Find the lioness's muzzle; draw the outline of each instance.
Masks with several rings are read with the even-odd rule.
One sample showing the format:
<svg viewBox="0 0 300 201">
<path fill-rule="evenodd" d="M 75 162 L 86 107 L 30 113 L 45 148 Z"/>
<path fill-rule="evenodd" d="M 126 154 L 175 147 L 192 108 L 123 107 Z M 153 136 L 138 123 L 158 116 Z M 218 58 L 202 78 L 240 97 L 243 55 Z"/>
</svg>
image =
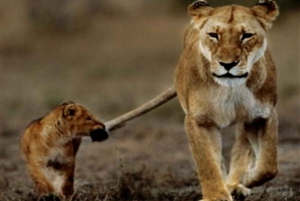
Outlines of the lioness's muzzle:
<svg viewBox="0 0 300 201">
<path fill-rule="evenodd" d="M 214 73 L 213 72 L 213 76 L 220 78 L 246 78 L 248 76 L 248 72 L 242 75 L 232 75 L 231 73 L 227 73 L 222 75 L 218 75 Z"/>
</svg>

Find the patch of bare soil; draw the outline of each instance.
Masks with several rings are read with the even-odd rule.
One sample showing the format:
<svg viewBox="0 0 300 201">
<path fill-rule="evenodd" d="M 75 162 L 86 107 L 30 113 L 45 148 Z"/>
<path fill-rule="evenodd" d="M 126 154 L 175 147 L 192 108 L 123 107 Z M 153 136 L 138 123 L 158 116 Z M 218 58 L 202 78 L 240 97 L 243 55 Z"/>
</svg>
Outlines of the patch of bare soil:
<svg viewBox="0 0 300 201">
<path fill-rule="evenodd" d="M 160 121 L 146 117 L 146 122 L 140 119 L 113 133 L 107 141 L 100 143 L 91 143 L 89 139 L 85 140 L 79 151 L 77 159 L 76 178 L 76 192 L 72 199 L 80 201 L 91 200 L 200 200 L 201 192 L 183 127 L 180 123 L 176 124 L 164 120 Z M 300 180 L 299 162 L 300 150 L 299 146 L 300 142 L 299 137 L 294 133 L 285 134 L 281 132 L 279 142 L 279 160 L 280 172 L 275 179 L 260 187 L 253 188 L 251 195 L 244 201 L 296 201 L 300 199 L 300 192 L 299 188 Z M 11 136 L 1 137 L 0 188 L 0 200 L 22 200 L 26 201 L 45 200 L 55 200 L 55 197 L 39 198 L 34 190 L 34 186 L 27 174 L 24 163 L 18 149 L 18 135 L 11 133 Z M 223 134 L 225 158 L 228 158 L 234 137 L 231 128 Z M 244 199 L 237 198 L 234 200 L 239 201 Z"/>
</svg>

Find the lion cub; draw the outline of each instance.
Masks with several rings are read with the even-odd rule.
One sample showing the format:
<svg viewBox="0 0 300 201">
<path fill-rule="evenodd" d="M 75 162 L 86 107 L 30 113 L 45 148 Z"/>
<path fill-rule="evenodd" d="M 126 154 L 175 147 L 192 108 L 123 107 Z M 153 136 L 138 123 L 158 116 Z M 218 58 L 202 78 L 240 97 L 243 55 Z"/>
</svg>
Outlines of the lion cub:
<svg viewBox="0 0 300 201">
<path fill-rule="evenodd" d="M 39 119 L 35 120 L 27 127 L 21 140 L 21 148 L 27 162 L 27 167 L 30 175 L 34 182 L 40 195 L 52 193 L 56 194 L 62 198 L 68 197 L 73 194 L 74 173 L 75 165 L 75 157 L 81 142 L 81 137 L 90 135 L 93 141 L 102 141 L 109 137 L 107 132 L 106 132 L 104 124 L 98 120 L 85 108 L 71 101 L 68 101 L 63 103 L 45 116 Z"/>
</svg>

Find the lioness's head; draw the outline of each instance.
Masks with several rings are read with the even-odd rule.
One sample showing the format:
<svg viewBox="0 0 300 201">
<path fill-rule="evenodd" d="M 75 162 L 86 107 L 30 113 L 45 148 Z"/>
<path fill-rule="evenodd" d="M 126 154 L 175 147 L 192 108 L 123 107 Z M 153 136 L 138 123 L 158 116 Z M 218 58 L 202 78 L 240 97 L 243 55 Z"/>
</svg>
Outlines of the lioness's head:
<svg viewBox="0 0 300 201">
<path fill-rule="evenodd" d="M 202 0 L 195 2 L 189 6 L 188 10 L 190 15 L 193 17 L 192 24 L 195 28 L 199 30 L 200 37 L 199 46 L 201 52 L 210 63 L 210 71 L 215 81 L 222 85 L 231 86 L 240 84 L 245 82 L 251 71 L 253 64 L 259 60 L 264 54 L 267 47 L 266 34 L 265 35 L 266 30 L 270 28 L 273 20 L 275 20 L 279 13 L 278 8 L 275 2 L 271 0 L 261 0 L 258 4 L 251 8 L 235 5 L 214 8 L 208 5 L 206 1 Z"/>
</svg>

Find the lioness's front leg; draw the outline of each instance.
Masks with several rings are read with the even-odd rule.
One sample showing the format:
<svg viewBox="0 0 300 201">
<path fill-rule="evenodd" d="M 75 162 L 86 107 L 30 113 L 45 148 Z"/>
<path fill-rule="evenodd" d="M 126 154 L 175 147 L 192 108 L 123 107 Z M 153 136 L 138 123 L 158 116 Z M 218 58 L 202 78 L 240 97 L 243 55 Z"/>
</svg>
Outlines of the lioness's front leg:
<svg viewBox="0 0 300 201">
<path fill-rule="evenodd" d="M 244 128 L 248 135 L 248 138 L 251 144 L 254 149 L 256 158 L 254 168 L 245 175 L 243 181 L 244 185 L 250 188 L 255 186 L 259 186 L 272 179 L 276 176 L 278 172 L 277 161 L 277 143 L 278 121 L 278 116 L 274 108 L 271 115 L 268 119 L 260 119 L 249 124 L 245 124 Z"/>
<path fill-rule="evenodd" d="M 185 119 L 185 127 L 188 138 L 195 163 L 196 164 L 198 173 L 202 188 L 203 201 L 233 201 L 226 187 L 222 177 L 221 164 L 221 145 L 219 133 L 217 128 L 213 126 L 202 126 L 198 124 L 197 120 L 192 117 L 187 115 Z"/>
<path fill-rule="evenodd" d="M 251 166 L 253 159 L 253 151 L 250 143 L 248 139 L 247 134 L 244 129 L 244 125 L 243 123 L 239 123 L 236 128 L 236 136 L 234 145 L 232 149 L 231 156 L 230 170 L 226 183 L 228 190 L 233 194 L 237 196 L 246 196 L 250 195 L 251 191 L 243 185 L 241 183 L 244 175 L 251 167 Z"/>
</svg>

